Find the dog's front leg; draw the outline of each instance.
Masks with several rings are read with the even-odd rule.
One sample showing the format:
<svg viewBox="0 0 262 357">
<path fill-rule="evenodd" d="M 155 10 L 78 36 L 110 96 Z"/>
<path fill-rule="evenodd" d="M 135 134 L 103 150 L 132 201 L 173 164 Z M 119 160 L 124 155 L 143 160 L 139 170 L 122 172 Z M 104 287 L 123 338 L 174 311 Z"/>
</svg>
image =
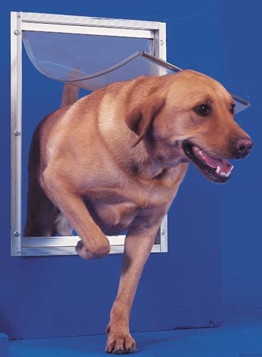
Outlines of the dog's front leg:
<svg viewBox="0 0 262 357">
<path fill-rule="evenodd" d="M 107 255 L 110 251 L 110 245 L 108 240 L 99 227 L 95 224 L 86 207 L 81 196 L 75 192 L 66 179 L 65 179 L 49 167 L 44 173 L 44 179 L 45 185 L 48 190 L 51 197 L 54 202 L 73 227 L 78 233 L 82 240 L 77 244 L 76 249 L 77 253 L 83 258 L 87 260 L 101 258 Z"/>
<path fill-rule="evenodd" d="M 111 310 L 110 321 L 106 331 L 109 334 L 105 352 L 119 354 L 133 353 L 136 351 L 135 340 L 131 337 L 129 329 L 129 319 L 133 301 L 137 287 L 144 265 L 148 258 L 155 240 L 159 225 L 155 225 L 154 227 L 132 230 L 128 234 L 125 240 L 124 252 L 122 269 L 118 292 L 118 294 Z"/>
</svg>

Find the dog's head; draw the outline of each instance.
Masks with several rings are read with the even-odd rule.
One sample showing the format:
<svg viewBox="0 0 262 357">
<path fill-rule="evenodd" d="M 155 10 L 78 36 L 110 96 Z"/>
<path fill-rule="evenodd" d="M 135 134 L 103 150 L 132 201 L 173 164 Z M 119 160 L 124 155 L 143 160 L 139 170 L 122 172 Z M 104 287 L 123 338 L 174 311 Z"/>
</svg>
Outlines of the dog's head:
<svg viewBox="0 0 262 357">
<path fill-rule="evenodd" d="M 186 70 L 174 75 L 163 76 L 159 81 L 160 86 L 145 100 L 132 109 L 126 118 L 126 122 L 129 127 L 137 136 L 134 146 L 143 139 L 152 155 L 172 166 L 185 160 L 193 162 L 198 169 L 211 181 L 223 183 L 229 180 L 233 167 L 226 159 L 237 159 L 246 157 L 252 149 L 252 140 L 234 120 L 234 110 L 235 104 L 233 98 L 220 83 L 205 75 L 190 70 Z"/>
</svg>

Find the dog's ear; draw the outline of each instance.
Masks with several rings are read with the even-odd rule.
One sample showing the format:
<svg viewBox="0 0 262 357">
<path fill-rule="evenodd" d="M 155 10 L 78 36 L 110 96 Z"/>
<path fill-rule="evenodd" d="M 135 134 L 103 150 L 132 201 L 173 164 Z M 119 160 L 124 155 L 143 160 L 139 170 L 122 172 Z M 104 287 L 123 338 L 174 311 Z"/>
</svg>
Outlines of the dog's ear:
<svg viewBox="0 0 262 357">
<path fill-rule="evenodd" d="M 137 139 L 133 145 L 133 147 L 137 145 L 144 137 L 147 133 L 154 118 L 159 112 L 165 104 L 165 99 L 158 97 L 152 97 L 142 104 L 140 104 L 132 109 L 128 114 L 125 119 L 126 123 L 131 130 L 137 135 Z"/>
</svg>

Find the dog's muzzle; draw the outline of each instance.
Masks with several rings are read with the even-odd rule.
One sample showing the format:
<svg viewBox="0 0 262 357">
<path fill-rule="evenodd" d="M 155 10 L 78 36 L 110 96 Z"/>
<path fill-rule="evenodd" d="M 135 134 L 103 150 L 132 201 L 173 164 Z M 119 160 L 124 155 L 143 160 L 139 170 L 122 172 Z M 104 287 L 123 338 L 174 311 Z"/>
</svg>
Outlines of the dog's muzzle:
<svg viewBox="0 0 262 357">
<path fill-rule="evenodd" d="M 233 167 L 226 159 L 222 159 L 214 157 L 210 155 L 205 151 L 201 149 L 197 146 L 187 141 L 183 143 L 183 149 L 186 155 L 190 160 L 203 174 L 205 176 L 211 181 L 217 183 L 225 183 L 230 178 Z"/>
</svg>

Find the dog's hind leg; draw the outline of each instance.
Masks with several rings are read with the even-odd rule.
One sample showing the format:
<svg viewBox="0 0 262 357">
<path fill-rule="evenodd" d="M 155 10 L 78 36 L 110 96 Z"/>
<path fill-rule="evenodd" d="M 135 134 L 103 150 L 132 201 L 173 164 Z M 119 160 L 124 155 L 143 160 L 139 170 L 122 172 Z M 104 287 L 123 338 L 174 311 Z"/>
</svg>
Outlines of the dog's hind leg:
<svg viewBox="0 0 262 357">
<path fill-rule="evenodd" d="M 28 166 L 28 181 L 27 204 L 27 217 L 24 232 L 24 237 L 41 236 L 51 236 L 56 235 L 57 231 L 55 222 L 59 214 L 59 210 L 48 198 L 42 188 L 39 181 L 40 163 L 40 137 L 41 129 L 45 121 L 49 117 L 47 117 L 39 123 L 34 132 L 30 148 Z"/>
<path fill-rule="evenodd" d="M 30 148 L 28 166 L 28 181 L 27 204 L 27 217 L 24 232 L 24 236 L 52 236 L 58 233 L 62 235 L 72 235 L 72 227 L 59 210 L 47 196 L 41 186 L 39 181 L 41 160 L 40 149 L 41 131 L 44 124 L 48 119 L 49 115 L 39 123 L 34 132 Z M 71 105 L 77 101 L 79 89 L 78 87 L 67 82 L 64 86 L 62 99 L 61 108 Z"/>
<path fill-rule="evenodd" d="M 56 229 L 58 233 L 64 236 L 69 236 L 73 235 L 73 228 L 69 222 L 64 215 L 60 212 L 59 213 L 55 221 L 55 223 Z"/>
<path fill-rule="evenodd" d="M 30 183 L 28 188 L 27 199 L 27 217 L 24 232 L 24 237 L 34 237 L 55 236 L 57 233 L 56 225 L 56 221 L 59 215 L 59 210 L 48 198 L 45 194 L 39 183 L 36 181 Z"/>
</svg>

